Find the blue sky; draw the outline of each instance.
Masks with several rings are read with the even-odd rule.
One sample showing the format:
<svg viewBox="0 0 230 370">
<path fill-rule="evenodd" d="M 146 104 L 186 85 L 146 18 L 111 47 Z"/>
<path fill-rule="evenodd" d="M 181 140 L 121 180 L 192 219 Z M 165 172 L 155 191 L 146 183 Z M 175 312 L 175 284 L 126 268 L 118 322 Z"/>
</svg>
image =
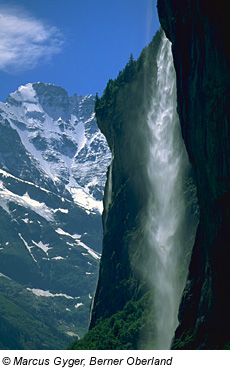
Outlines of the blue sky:
<svg viewBox="0 0 230 370">
<path fill-rule="evenodd" d="M 66 89 L 69 95 L 76 93 L 80 95 L 102 93 L 108 80 L 116 77 L 119 71 L 123 69 L 128 60 L 131 53 L 137 58 L 144 47 L 148 44 L 159 27 L 156 6 L 156 0 L 32 0 L 4 1 L 0 0 L 0 101 L 5 101 L 9 93 L 15 91 L 19 86 L 27 83 L 40 81 L 59 85 Z"/>
</svg>

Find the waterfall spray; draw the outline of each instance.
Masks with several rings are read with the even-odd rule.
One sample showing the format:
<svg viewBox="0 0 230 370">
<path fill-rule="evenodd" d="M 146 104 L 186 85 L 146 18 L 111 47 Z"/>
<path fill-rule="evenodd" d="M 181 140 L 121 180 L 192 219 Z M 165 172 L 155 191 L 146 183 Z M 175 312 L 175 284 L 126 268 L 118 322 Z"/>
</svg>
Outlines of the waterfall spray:
<svg viewBox="0 0 230 370">
<path fill-rule="evenodd" d="M 150 131 L 149 148 L 149 159 L 147 167 L 147 171 L 152 194 L 149 201 L 148 210 L 147 233 L 151 256 L 151 269 L 149 276 L 154 294 L 154 309 L 156 320 L 155 349 L 169 349 L 173 335 L 178 323 L 177 319 L 178 309 L 188 270 L 189 257 L 187 257 L 192 247 L 195 235 L 194 226 L 187 228 L 187 224 L 194 225 L 194 221 L 189 220 L 190 215 L 187 209 L 184 192 L 185 180 L 190 167 L 184 143 L 181 136 L 179 119 L 177 114 L 176 91 L 176 79 L 171 51 L 171 44 L 163 34 L 161 45 L 157 58 L 158 71 L 157 82 L 153 92 L 152 105 L 148 115 L 148 126 Z"/>
</svg>

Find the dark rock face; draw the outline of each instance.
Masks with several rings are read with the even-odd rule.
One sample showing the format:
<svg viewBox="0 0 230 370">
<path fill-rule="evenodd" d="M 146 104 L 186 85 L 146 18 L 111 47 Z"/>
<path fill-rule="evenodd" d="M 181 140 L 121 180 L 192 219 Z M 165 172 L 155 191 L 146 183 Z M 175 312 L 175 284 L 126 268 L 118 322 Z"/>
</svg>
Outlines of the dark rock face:
<svg viewBox="0 0 230 370">
<path fill-rule="evenodd" d="M 171 40 L 177 78 L 178 110 L 182 131 L 187 150 L 196 175 L 200 210 L 200 220 L 190 266 L 190 270 L 179 313 L 180 324 L 176 332 L 173 348 L 194 349 L 222 349 L 230 342 L 230 294 L 229 290 L 230 272 L 230 152 L 229 130 L 230 62 L 229 55 L 230 49 L 228 40 L 229 28 L 224 1 L 186 0 L 158 0 L 158 10 L 161 24 L 167 36 Z"/>
<path fill-rule="evenodd" d="M 144 228 L 140 226 L 142 215 L 146 207 L 148 196 L 148 187 L 146 183 L 145 164 L 147 155 L 146 142 L 147 128 L 145 124 L 151 101 L 151 88 L 157 72 L 156 57 L 161 39 L 161 33 L 158 32 L 150 45 L 142 54 L 135 64 L 129 63 L 115 82 L 110 80 L 105 91 L 103 98 L 96 102 L 96 115 L 99 127 L 106 137 L 111 150 L 113 159 L 108 172 L 107 182 L 105 190 L 103 219 L 104 231 L 103 250 L 100 268 L 100 274 L 93 307 L 90 328 L 93 328 L 99 319 L 105 319 L 123 309 L 128 301 L 137 301 L 149 290 L 145 281 L 141 281 L 136 270 L 140 269 L 141 253 L 146 253 L 146 243 L 144 239 Z M 144 70 L 144 60 L 147 65 Z"/>
</svg>

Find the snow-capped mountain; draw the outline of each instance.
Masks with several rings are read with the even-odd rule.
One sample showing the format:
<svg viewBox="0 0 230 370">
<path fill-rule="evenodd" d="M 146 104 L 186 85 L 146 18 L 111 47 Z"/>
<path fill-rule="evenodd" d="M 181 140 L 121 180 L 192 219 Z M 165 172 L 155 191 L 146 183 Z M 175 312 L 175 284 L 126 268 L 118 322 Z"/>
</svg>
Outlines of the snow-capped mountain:
<svg viewBox="0 0 230 370">
<path fill-rule="evenodd" d="M 67 194 L 70 193 L 75 202 L 90 210 L 97 210 L 102 211 L 102 197 L 104 187 L 105 175 L 110 156 L 105 138 L 98 129 L 94 112 L 95 96 L 89 95 L 83 97 L 75 95 L 69 98 L 66 91 L 62 87 L 41 83 L 23 85 L 14 93 L 10 94 L 5 104 L 1 103 L 0 108 L 2 120 L 6 120 L 5 125 L 15 130 L 23 148 L 29 155 L 27 163 L 38 170 L 36 174 L 18 166 L 10 169 L 11 173 L 27 180 L 31 180 L 42 186 L 48 182 L 51 191 L 54 187 L 63 192 L 63 185 Z M 8 162 L 3 160 L 4 169 L 8 170 Z"/>
<path fill-rule="evenodd" d="M 69 96 L 63 88 L 49 84 L 35 83 L 22 86 L 8 97 L 6 103 L 0 103 L 0 281 L 18 283 L 28 297 L 34 295 L 44 303 L 44 298 L 56 306 L 61 299 L 62 305 L 57 319 L 54 314 L 54 326 L 58 326 L 61 332 L 71 335 L 80 335 L 87 329 L 88 311 L 97 280 L 98 264 L 100 259 L 102 232 L 101 217 L 103 192 L 107 168 L 111 158 L 107 143 L 97 126 L 94 111 L 95 96 Z M 5 298 L 9 298 L 5 292 L 0 290 Z M 0 311 L 4 319 L 9 319 Z M 67 311 L 69 318 L 64 320 Z"/>
</svg>

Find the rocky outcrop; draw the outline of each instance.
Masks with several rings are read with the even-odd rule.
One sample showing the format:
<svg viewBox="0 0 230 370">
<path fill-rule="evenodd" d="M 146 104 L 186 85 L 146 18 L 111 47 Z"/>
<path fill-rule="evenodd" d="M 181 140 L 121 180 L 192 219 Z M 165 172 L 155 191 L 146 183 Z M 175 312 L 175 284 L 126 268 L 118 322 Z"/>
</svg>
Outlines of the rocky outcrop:
<svg viewBox="0 0 230 370">
<path fill-rule="evenodd" d="M 172 125 L 178 122 L 175 106 L 174 74 L 169 43 L 161 29 L 156 34 L 152 41 L 135 62 L 131 56 L 127 65 L 114 81 L 109 81 L 102 97 L 96 99 L 95 111 L 99 127 L 106 137 L 112 153 L 112 162 L 109 168 L 104 198 L 103 224 L 104 228 L 103 246 L 98 283 L 92 306 L 91 315 L 90 330 L 83 339 L 71 345 L 70 349 L 161 349 L 169 348 L 176 324 L 176 314 L 187 274 L 186 259 L 189 264 L 194 229 L 198 223 L 189 217 L 195 215 L 188 182 L 193 189 L 186 152 L 182 147 L 183 142 L 180 136 L 180 127 Z M 169 185 L 169 176 L 180 181 Z M 170 308 L 162 313 L 162 302 Z M 171 167 L 165 170 L 164 164 L 169 162 Z M 164 202 L 165 198 L 169 200 L 166 206 Z M 173 192 L 177 187 L 178 195 Z M 165 302 L 169 295 L 172 299 Z M 172 167 L 175 162 L 179 167 Z M 160 93 L 165 91 L 165 96 Z M 153 166 L 148 164 L 154 162 Z"/>
<path fill-rule="evenodd" d="M 148 196 L 145 170 L 145 164 L 147 156 L 146 139 L 147 131 L 146 122 L 151 100 L 152 87 L 157 74 L 156 58 L 162 34 L 158 32 L 150 45 L 141 55 L 136 63 L 131 59 L 115 81 L 110 80 L 101 99 L 96 102 L 96 115 L 99 127 L 106 137 L 113 157 L 109 172 L 105 191 L 103 220 L 104 226 L 104 237 L 99 280 L 92 312 L 91 327 L 93 327 L 98 319 L 109 317 L 118 311 L 123 309 L 126 303 L 130 300 L 136 301 L 147 291 L 146 282 L 140 282 L 140 278 L 136 272 L 136 266 L 141 262 L 140 254 L 144 252 L 143 230 L 140 226 L 141 213 L 145 212 Z"/>
<path fill-rule="evenodd" d="M 70 349 L 146 349 L 154 339 L 154 318 L 152 312 L 152 294 L 147 277 L 148 272 L 144 261 L 148 260 L 150 250 L 147 240 L 144 219 L 146 218 L 148 198 L 151 191 L 150 185 L 146 175 L 146 163 L 148 156 L 147 140 L 149 134 L 147 124 L 147 116 L 152 102 L 152 93 L 157 81 L 157 67 L 156 58 L 162 38 L 162 32 L 157 32 L 151 43 L 141 54 L 137 61 L 134 61 L 132 56 L 123 71 L 119 73 L 117 79 L 109 81 L 102 97 L 96 99 L 95 111 L 98 125 L 108 142 L 112 155 L 112 162 L 109 168 L 104 198 L 103 224 L 104 228 L 103 246 L 98 283 L 92 306 L 90 329 L 83 340 L 78 341 L 72 345 Z M 142 271 L 146 271 L 143 279 Z"/>
<path fill-rule="evenodd" d="M 188 278 L 180 308 L 179 317 L 180 324 L 176 332 L 173 348 L 194 349 L 216 349 L 227 348 L 230 341 L 230 292 L 229 288 L 230 274 L 230 153 L 229 126 L 230 66 L 229 59 L 230 45 L 228 40 L 229 32 L 229 23 L 227 19 L 226 3 L 222 0 L 209 2 L 205 0 L 158 0 L 158 11 L 161 24 L 167 36 L 171 40 L 177 79 L 178 111 L 181 123 L 182 133 L 190 159 L 194 169 L 197 182 L 200 211 L 200 222 L 193 251 Z"/>
</svg>

